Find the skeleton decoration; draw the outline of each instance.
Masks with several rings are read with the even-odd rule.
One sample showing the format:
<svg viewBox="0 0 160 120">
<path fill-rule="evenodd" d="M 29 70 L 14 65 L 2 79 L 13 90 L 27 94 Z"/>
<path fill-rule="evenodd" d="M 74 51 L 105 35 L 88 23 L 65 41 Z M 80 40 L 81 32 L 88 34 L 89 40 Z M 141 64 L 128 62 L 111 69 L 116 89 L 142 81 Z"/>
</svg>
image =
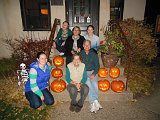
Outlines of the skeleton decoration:
<svg viewBox="0 0 160 120">
<path fill-rule="evenodd" d="M 28 73 L 28 69 L 26 69 L 26 65 L 23 63 L 21 63 L 20 66 L 21 70 L 17 70 L 18 84 L 18 86 L 19 88 L 22 83 L 24 89 L 25 86 L 25 82 L 26 83 L 29 77 Z M 24 92 L 23 93 L 24 95 Z"/>
</svg>

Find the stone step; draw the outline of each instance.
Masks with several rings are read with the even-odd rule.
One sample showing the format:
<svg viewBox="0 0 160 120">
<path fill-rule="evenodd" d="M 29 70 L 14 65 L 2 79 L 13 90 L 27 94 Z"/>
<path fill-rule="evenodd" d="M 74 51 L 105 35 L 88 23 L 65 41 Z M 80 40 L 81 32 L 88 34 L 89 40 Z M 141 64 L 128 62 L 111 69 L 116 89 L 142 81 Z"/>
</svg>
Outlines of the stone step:
<svg viewBox="0 0 160 120">
<path fill-rule="evenodd" d="M 132 93 L 128 91 L 124 91 L 120 93 L 113 92 L 111 89 L 106 92 L 103 92 L 99 91 L 99 101 L 132 101 L 133 99 L 133 93 Z M 56 101 L 70 101 L 70 97 L 69 94 L 67 90 L 64 91 L 60 93 L 51 92 L 53 95 Z M 80 94 L 78 94 L 77 99 L 81 98 L 80 97 Z M 86 101 L 89 101 L 88 97 L 87 96 Z"/>
</svg>

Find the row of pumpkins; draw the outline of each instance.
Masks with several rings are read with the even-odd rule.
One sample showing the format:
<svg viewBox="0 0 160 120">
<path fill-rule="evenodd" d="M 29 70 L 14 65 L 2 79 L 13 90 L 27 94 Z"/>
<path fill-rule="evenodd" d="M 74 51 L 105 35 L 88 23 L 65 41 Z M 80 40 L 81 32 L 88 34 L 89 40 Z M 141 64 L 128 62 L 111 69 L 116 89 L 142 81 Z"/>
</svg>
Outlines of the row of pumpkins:
<svg viewBox="0 0 160 120">
<path fill-rule="evenodd" d="M 52 77 L 57 78 L 51 83 L 51 87 L 50 85 L 52 91 L 55 92 L 61 92 L 65 90 L 66 88 L 66 82 L 60 78 L 63 76 L 63 71 L 59 68 L 58 67 L 62 66 L 64 64 L 64 60 L 61 56 L 57 56 L 53 58 L 53 64 L 57 67 L 53 69 L 51 73 Z M 125 86 L 123 81 L 119 80 L 115 80 L 111 82 L 111 85 L 110 82 L 108 80 L 104 79 L 105 80 L 99 80 L 98 83 L 98 87 L 100 91 L 105 92 L 111 87 L 111 89 L 115 92 L 122 92 L 124 90 Z M 115 78 L 114 79 L 119 77 L 120 73 L 120 71 L 118 67 L 114 67 L 110 68 L 109 74 L 111 78 Z M 106 78 L 108 74 L 108 71 L 104 68 L 100 68 L 98 72 L 98 76 L 101 78 Z"/>
</svg>

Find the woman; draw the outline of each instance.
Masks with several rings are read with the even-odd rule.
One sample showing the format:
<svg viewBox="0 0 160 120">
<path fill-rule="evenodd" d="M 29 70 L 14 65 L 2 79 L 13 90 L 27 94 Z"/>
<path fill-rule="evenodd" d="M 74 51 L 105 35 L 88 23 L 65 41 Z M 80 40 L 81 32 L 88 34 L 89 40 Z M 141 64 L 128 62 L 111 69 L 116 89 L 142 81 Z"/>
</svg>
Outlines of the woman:
<svg viewBox="0 0 160 120">
<path fill-rule="evenodd" d="M 64 49 L 65 42 L 67 38 L 67 37 L 72 35 L 72 32 L 69 28 L 69 23 L 66 21 L 64 21 L 62 25 L 62 27 L 59 31 L 56 38 L 56 42 L 53 43 L 54 48 L 55 48 L 61 53 L 59 55 L 63 56 L 65 52 L 65 47 Z"/>
<path fill-rule="evenodd" d="M 73 54 L 77 53 L 84 49 L 83 47 L 83 43 L 85 39 L 84 37 L 80 35 L 81 31 L 79 27 L 77 26 L 76 26 L 72 29 L 73 35 L 68 37 L 65 43 L 65 47 L 66 51 L 65 53 L 66 57 L 66 65 L 71 62 Z"/>
<path fill-rule="evenodd" d="M 67 87 L 67 89 L 70 95 L 71 100 L 70 111 L 72 111 L 79 112 L 83 106 L 85 100 L 88 94 L 89 90 L 88 86 L 85 84 L 87 80 L 87 74 L 85 66 L 85 64 L 81 62 L 80 56 L 76 54 L 74 54 L 73 57 L 73 61 L 67 65 L 66 74 L 66 80 L 68 84 Z M 76 100 L 78 92 L 80 92 L 81 95 L 79 101 L 77 102 Z"/>
<path fill-rule="evenodd" d="M 86 40 L 90 40 L 91 42 L 91 48 L 92 48 L 96 51 L 98 51 L 99 45 L 100 47 L 100 42 L 99 37 L 94 34 L 94 26 L 93 25 L 89 25 L 88 27 L 87 25 L 87 34 L 84 36 Z"/>
<path fill-rule="evenodd" d="M 43 52 L 39 52 L 37 55 L 37 61 L 32 63 L 31 62 L 29 73 L 29 78 L 25 86 L 25 94 L 26 98 L 29 102 L 31 107 L 35 109 L 43 109 L 42 103 L 43 101 L 46 105 L 50 105 L 54 104 L 54 99 L 52 95 L 47 88 L 49 79 L 50 79 L 50 74 L 51 66 L 49 67 L 47 63 L 47 59 L 45 53 Z"/>
</svg>

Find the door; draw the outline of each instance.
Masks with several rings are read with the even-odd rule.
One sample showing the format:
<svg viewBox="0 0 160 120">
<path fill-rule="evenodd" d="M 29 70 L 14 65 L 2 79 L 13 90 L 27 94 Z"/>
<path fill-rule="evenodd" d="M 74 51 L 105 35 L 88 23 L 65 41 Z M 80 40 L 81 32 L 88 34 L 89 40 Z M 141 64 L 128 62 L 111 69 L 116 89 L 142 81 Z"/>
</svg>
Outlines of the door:
<svg viewBox="0 0 160 120">
<path fill-rule="evenodd" d="M 71 29 L 75 26 L 79 26 L 81 29 L 81 35 L 85 35 L 86 34 L 86 30 L 87 26 L 91 24 L 92 25 L 95 27 L 95 34 L 99 35 L 98 34 L 99 28 L 98 24 L 99 26 L 99 0 L 66 0 L 66 19 L 69 23 L 70 25 L 70 29 Z"/>
</svg>

